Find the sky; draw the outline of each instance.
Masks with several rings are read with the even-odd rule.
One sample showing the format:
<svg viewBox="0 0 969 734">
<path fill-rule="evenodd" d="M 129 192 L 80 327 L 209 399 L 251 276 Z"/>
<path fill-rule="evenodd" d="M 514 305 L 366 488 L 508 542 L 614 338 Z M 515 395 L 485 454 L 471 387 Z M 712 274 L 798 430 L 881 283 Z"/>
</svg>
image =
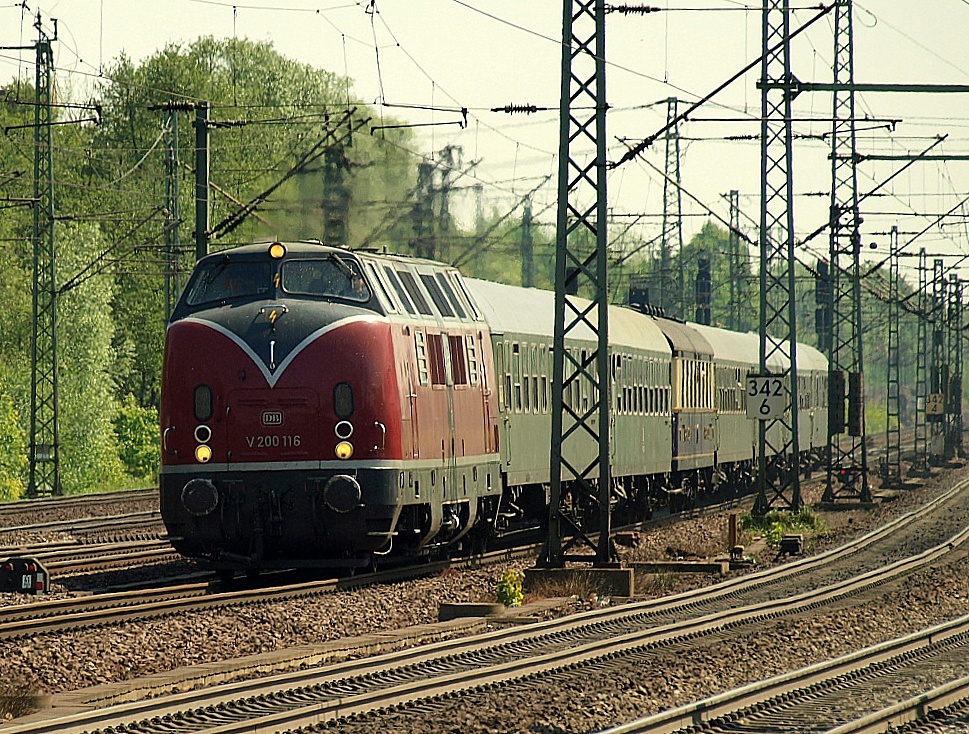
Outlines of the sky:
<svg viewBox="0 0 969 734">
<path fill-rule="evenodd" d="M 270 42 L 284 56 L 351 78 L 353 94 L 387 114 L 415 124 L 415 157 L 432 156 L 447 145 L 461 146 L 463 164 L 474 165 L 466 180 L 481 185 L 486 208 L 504 213 L 536 186 L 533 209 L 548 226 L 554 221 L 563 3 L 558 0 L 256 0 L 232 3 L 215 0 L 47 0 L 16 3 L 0 1 L 0 46 L 28 46 L 35 41 L 34 17 L 39 12 L 49 32 L 56 17 L 58 34 L 54 49 L 58 90 L 80 96 L 124 53 L 137 63 L 169 44 L 187 44 L 200 36 L 237 37 Z M 664 126 L 670 97 L 682 107 L 706 95 L 760 55 L 762 16 L 757 3 L 739 0 L 652 0 L 661 11 L 644 15 L 608 14 L 606 37 L 609 158 L 617 161 L 631 144 L 656 133 Z M 729 220 L 728 191 L 739 190 L 743 228 L 752 235 L 759 219 L 760 147 L 756 139 L 736 140 L 759 132 L 759 67 L 728 87 L 681 126 L 680 174 L 683 187 L 684 236 L 688 240 L 711 215 Z M 867 0 L 853 3 L 856 82 L 969 85 L 969 48 L 963 40 L 969 24 L 969 0 Z M 865 257 L 879 261 L 887 252 L 889 229 L 896 225 L 907 251 L 946 255 L 948 264 L 969 251 L 969 207 L 958 205 L 969 193 L 969 160 L 917 162 L 863 204 Z M 969 155 L 969 94 L 866 93 L 857 95 L 859 154 L 917 154 L 939 136 L 949 136 L 933 152 Z M 804 92 L 794 101 L 797 139 L 793 154 L 795 228 L 800 238 L 827 220 L 830 184 L 829 143 L 815 137 L 830 131 L 831 95 Z M 652 237 L 659 232 L 663 202 L 664 143 L 660 139 L 639 158 L 612 169 L 607 181 L 611 239 Z M 832 81 L 833 13 L 793 42 L 792 71 L 802 81 Z M 860 194 L 873 190 L 904 164 L 897 161 L 863 161 L 858 168 Z M 32 53 L 0 49 L 0 82 L 23 75 L 33 78 Z M 815 16 L 817 3 L 792 1 L 794 28 Z M 511 103 L 548 109 L 529 115 L 491 111 Z M 803 249 L 808 260 L 827 251 L 827 238 L 815 239 Z M 934 224 L 938 216 L 955 208 L 955 213 Z M 462 210 L 473 209 L 470 192 Z"/>
</svg>

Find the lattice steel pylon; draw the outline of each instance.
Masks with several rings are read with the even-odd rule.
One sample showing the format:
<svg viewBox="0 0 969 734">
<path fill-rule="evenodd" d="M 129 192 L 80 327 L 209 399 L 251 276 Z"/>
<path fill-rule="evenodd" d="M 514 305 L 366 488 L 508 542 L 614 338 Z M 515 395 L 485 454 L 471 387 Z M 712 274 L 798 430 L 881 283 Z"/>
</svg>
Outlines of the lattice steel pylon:
<svg viewBox="0 0 969 734">
<path fill-rule="evenodd" d="M 915 423 L 913 449 L 913 460 L 909 468 L 909 475 L 915 477 L 927 477 L 930 472 L 928 457 L 928 442 L 926 416 L 927 386 L 927 373 L 929 302 L 927 275 L 927 258 L 925 248 L 920 248 L 918 270 L 919 276 L 917 336 L 916 343 L 916 380 Z"/>
<path fill-rule="evenodd" d="M 682 203 L 680 156 L 680 140 L 678 124 L 678 100 L 673 97 L 667 99 L 667 117 L 665 139 L 665 175 L 663 183 L 663 204 L 660 252 L 661 303 L 657 304 L 665 309 L 667 313 L 674 313 L 681 318 L 686 318 L 686 284 L 683 256 Z M 675 247 L 677 265 L 675 281 L 670 268 Z"/>
<path fill-rule="evenodd" d="M 607 565 L 614 557 L 609 537 L 611 526 L 611 475 L 609 443 L 610 374 L 608 360 L 607 209 L 606 176 L 605 4 L 603 0 L 564 0 L 561 80 L 552 401 L 551 483 L 547 541 L 539 565 L 559 567 L 572 560 L 589 561 L 589 556 L 570 555 L 568 550 L 582 543 L 595 550 L 595 565 Z M 565 351 L 566 339 L 578 337 L 596 342 L 596 349 Z M 589 397 L 588 403 L 564 399 L 573 393 Z M 589 536 L 589 530 L 597 520 L 599 533 L 596 543 Z M 589 298 L 578 298 L 579 291 Z"/>
<path fill-rule="evenodd" d="M 893 225 L 890 236 L 889 277 L 889 290 L 887 308 L 887 384 L 886 447 L 885 459 L 882 469 L 882 486 L 887 488 L 902 486 L 901 462 L 900 368 L 899 329 L 900 310 L 899 305 L 899 258 L 898 227 Z"/>
<path fill-rule="evenodd" d="M 832 388 L 830 396 L 827 455 L 827 480 L 822 500 L 828 503 L 845 498 L 869 503 L 872 498 L 868 479 L 864 405 L 862 327 L 860 277 L 860 217 L 856 167 L 858 160 L 856 148 L 852 13 L 852 0 L 834 0 L 834 36 L 835 44 L 833 106 L 831 143 L 830 268 L 832 328 L 829 356 L 829 386 L 848 386 L 847 396 Z M 846 398 L 848 403 L 846 412 L 843 405 Z M 847 426 L 848 436 L 842 436 Z"/>
<path fill-rule="evenodd" d="M 742 329 L 742 311 L 746 296 L 745 280 L 747 275 L 748 266 L 746 244 L 742 245 L 745 251 L 741 254 L 739 190 L 731 190 L 728 195 L 730 232 L 729 233 L 729 316 L 728 323 L 731 330 L 738 331 Z"/>
<path fill-rule="evenodd" d="M 166 324 L 171 316 L 180 293 L 180 202 L 179 181 L 181 173 L 179 161 L 178 114 L 180 108 L 173 103 L 165 107 L 165 116 L 166 182 L 165 186 L 166 206 L 166 217 L 164 235 L 165 259 L 165 282 L 164 291 Z"/>
<path fill-rule="evenodd" d="M 949 417 L 951 444 L 951 458 L 963 457 L 963 422 L 962 418 L 963 388 L 963 336 L 964 324 L 963 281 L 954 273 L 950 278 L 950 321 L 951 347 L 950 362 L 952 369 L 950 377 L 947 410 Z"/>
<path fill-rule="evenodd" d="M 760 420 L 758 439 L 758 492 L 754 507 L 755 514 L 764 514 L 777 503 L 783 502 L 790 511 L 799 510 L 802 506 L 798 461 L 798 405 L 792 154 L 792 103 L 797 81 L 791 72 L 790 53 L 790 0 L 766 0 L 763 11 L 763 43 L 762 74 L 759 82 L 762 104 L 761 135 L 760 322 L 759 370 L 761 375 L 779 379 L 786 407 L 782 415 Z"/>
<path fill-rule="evenodd" d="M 35 122 L 35 147 L 33 193 L 33 331 L 31 357 L 31 427 L 30 431 L 28 497 L 61 495 L 58 392 L 57 327 L 57 296 L 54 225 L 53 164 L 51 129 L 51 103 L 52 39 L 43 32 L 39 12 L 35 24 L 39 36 L 36 45 Z"/>
<path fill-rule="evenodd" d="M 944 276 L 944 260 L 934 258 L 933 265 L 932 296 L 931 301 L 931 360 L 928 372 L 929 391 L 926 406 L 927 421 L 930 427 L 928 446 L 929 462 L 934 465 L 940 463 L 943 456 L 946 431 L 945 386 L 948 371 L 946 346 L 945 342 L 946 288 Z"/>
</svg>

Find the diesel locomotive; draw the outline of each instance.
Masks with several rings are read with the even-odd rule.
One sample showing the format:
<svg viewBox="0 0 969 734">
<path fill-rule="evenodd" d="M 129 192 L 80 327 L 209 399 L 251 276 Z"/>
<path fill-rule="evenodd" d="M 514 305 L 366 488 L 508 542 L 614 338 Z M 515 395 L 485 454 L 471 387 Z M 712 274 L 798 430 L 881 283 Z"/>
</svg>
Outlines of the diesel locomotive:
<svg viewBox="0 0 969 734">
<path fill-rule="evenodd" d="M 245 245 L 200 259 L 167 325 L 162 387 L 160 498 L 162 516 L 175 549 L 221 570 L 369 566 L 382 556 L 423 557 L 458 544 L 474 543 L 539 527 L 547 516 L 550 450 L 553 294 L 462 277 L 452 266 L 425 260 L 297 242 Z M 748 486 L 756 463 L 757 425 L 746 417 L 745 376 L 756 369 L 757 336 L 680 322 L 613 305 L 609 315 L 612 472 L 624 518 L 642 517 L 658 506 L 685 507 L 705 493 Z M 826 444 L 827 362 L 817 350 L 798 344 L 801 462 L 815 462 Z M 597 348 L 593 336 L 577 333 L 565 347 L 577 354 Z M 578 384 L 562 398 L 579 409 L 594 399 Z"/>
</svg>

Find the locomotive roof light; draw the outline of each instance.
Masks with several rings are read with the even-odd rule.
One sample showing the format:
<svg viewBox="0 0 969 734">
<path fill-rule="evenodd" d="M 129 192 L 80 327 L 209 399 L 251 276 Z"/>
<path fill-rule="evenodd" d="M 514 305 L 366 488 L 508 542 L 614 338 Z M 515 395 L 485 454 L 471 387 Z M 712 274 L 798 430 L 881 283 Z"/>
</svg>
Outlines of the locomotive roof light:
<svg viewBox="0 0 969 734">
<path fill-rule="evenodd" d="M 338 443 L 335 448 L 335 455 L 340 459 L 345 460 L 351 458 L 354 450 L 352 444 L 348 441 L 343 440 Z"/>
<path fill-rule="evenodd" d="M 208 463 L 212 457 L 212 450 L 208 445 L 200 444 L 195 448 L 195 458 L 200 463 Z"/>
<path fill-rule="evenodd" d="M 274 259 L 280 259 L 286 254 L 286 250 L 285 246 L 280 243 L 276 242 L 270 246 L 269 251 L 270 256 Z"/>
</svg>

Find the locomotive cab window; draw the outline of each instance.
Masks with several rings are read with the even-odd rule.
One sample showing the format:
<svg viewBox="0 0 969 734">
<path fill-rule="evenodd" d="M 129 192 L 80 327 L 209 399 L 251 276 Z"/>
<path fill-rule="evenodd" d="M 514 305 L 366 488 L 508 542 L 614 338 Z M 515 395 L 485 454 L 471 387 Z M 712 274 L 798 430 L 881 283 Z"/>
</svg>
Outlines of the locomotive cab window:
<svg viewBox="0 0 969 734">
<path fill-rule="evenodd" d="M 325 259 L 290 260 L 283 263 L 281 283 L 284 292 L 289 294 L 341 299 L 364 303 L 371 299 L 371 291 L 356 261 L 334 255 Z"/>
<path fill-rule="evenodd" d="M 237 300 L 268 294 L 273 286 L 271 263 L 254 261 L 232 260 L 227 256 L 199 266 L 186 290 L 185 302 L 190 306 Z"/>
</svg>

